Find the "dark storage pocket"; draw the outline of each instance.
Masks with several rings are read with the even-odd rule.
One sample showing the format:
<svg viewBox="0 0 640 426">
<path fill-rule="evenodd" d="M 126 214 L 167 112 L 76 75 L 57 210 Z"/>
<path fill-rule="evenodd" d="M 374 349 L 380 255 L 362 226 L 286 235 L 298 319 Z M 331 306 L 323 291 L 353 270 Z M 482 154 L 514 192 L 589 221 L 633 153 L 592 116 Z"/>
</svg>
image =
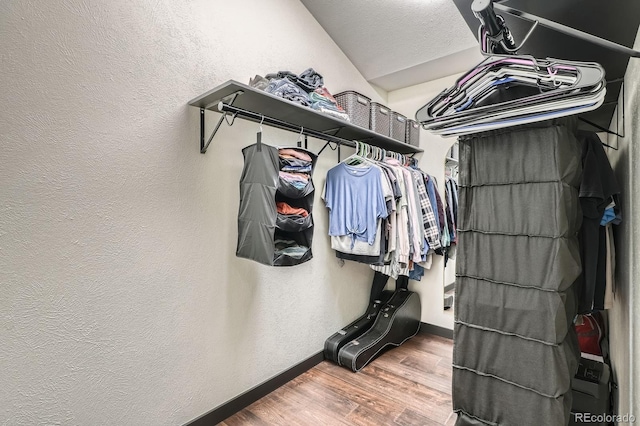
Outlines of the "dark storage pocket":
<svg viewBox="0 0 640 426">
<path fill-rule="evenodd" d="M 287 215 L 278 213 L 276 220 L 276 228 L 284 231 L 291 232 L 299 232 L 309 228 L 313 225 L 312 216 L 310 215 L 305 216 L 297 215 Z"/>
<path fill-rule="evenodd" d="M 311 249 L 307 247 L 303 255 L 299 257 L 294 257 L 286 253 L 282 253 L 276 249 L 274 255 L 273 266 L 292 266 L 300 264 L 305 262 L 311 259 L 312 257 Z"/>
<path fill-rule="evenodd" d="M 278 186 L 277 190 L 285 196 L 294 199 L 298 199 L 306 196 L 310 194 L 314 191 L 314 187 L 310 178 L 308 182 L 304 187 L 300 188 L 295 186 L 289 182 L 280 177 L 279 176 Z"/>
<path fill-rule="evenodd" d="M 273 266 L 291 266 L 306 262 L 312 258 L 311 244 L 313 233 L 313 228 L 308 228 L 300 232 L 285 232 L 276 228 L 274 239 L 274 251 Z"/>
<path fill-rule="evenodd" d="M 313 161 L 302 160 L 295 158 L 287 158 L 279 157 L 279 170 L 288 172 L 297 173 L 311 173 L 313 165 Z"/>
</svg>

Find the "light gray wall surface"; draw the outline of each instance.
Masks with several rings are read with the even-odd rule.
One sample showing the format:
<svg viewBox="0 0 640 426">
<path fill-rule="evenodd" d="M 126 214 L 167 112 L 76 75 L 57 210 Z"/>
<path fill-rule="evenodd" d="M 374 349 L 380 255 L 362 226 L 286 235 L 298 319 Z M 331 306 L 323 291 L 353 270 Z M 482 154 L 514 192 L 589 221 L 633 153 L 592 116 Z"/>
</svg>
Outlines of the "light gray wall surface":
<svg viewBox="0 0 640 426">
<path fill-rule="evenodd" d="M 625 109 L 624 139 L 609 135 L 606 141 L 609 145 L 618 146 L 619 150 L 606 149 L 622 191 L 621 198 L 623 220 L 619 226 L 614 226 L 614 235 L 616 247 L 616 284 L 614 306 L 608 313 L 608 317 L 613 375 L 619 386 L 615 412 L 620 415 L 631 414 L 636 415 L 636 422 L 640 420 L 640 396 L 637 391 L 640 380 L 640 368 L 637 363 L 640 352 L 640 292 L 637 287 L 640 280 L 640 256 L 638 243 L 640 236 L 640 167 L 640 150 L 637 145 L 640 138 L 640 58 L 631 58 L 626 72 L 624 85 Z M 616 115 L 612 120 L 611 129 L 620 133 L 617 128 Z M 640 49 L 640 31 L 633 48 Z M 622 107 L 621 98 L 618 108 Z"/>
<path fill-rule="evenodd" d="M 235 257 L 239 179 L 242 168 L 241 148 L 254 142 L 258 125 L 238 120 L 231 129 L 224 124 L 205 156 L 199 153 L 199 111 L 186 102 L 231 78 L 247 83 L 251 76 L 285 69 L 298 73 L 311 66 L 325 77 L 325 84 L 333 94 L 349 88 L 383 101 L 298 0 L 236 1 L 107 1 L 64 0 L 53 2 L 11 0 L 0 3 L 0 289 L 0 425 L 177 425 L 189 421 L 318 352 L 328 336 L 362 313 L 367 302 L 373 273 L 366 266 L 349 262 L 340 268 L 328 243 L 326 211 L 316 190 L 314 260 L 294 268 L 273 268 Z M 273 145 L 294 145 L 298 135 L 265 127 L 263 141 Z M 321 189 L 327 170 L 337 163 L 335 153 L 328 150 L 319 160 L 314 178 Z M 441 273 L 428 274 L 421 285 L 441 285 Z M 324 142 L 312 140 L 309 148 L 317 152 Z M 206 125 L 209 131 L 218 117 L 212 113 Z"/>
</svg>

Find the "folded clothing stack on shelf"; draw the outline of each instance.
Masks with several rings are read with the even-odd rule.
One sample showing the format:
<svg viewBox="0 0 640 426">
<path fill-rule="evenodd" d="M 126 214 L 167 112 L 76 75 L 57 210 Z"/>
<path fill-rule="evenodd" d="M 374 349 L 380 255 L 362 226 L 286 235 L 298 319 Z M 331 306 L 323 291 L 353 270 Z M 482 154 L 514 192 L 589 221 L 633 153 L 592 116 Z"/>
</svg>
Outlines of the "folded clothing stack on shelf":
<svg viewBox="0 0 640 426">
<path fill-rule="evenodd" d="M 263 76 L 257 75 L 248 82 L 250 86 L 302 105 L 346 121 L 350 121 L 349 117 L 341 106 L 340 107 L 334 98 L 324 85 L 323 77 L 312 68 L 310 68 L 297 75 L 289 71 L 281 71 Z"/>
</svg>

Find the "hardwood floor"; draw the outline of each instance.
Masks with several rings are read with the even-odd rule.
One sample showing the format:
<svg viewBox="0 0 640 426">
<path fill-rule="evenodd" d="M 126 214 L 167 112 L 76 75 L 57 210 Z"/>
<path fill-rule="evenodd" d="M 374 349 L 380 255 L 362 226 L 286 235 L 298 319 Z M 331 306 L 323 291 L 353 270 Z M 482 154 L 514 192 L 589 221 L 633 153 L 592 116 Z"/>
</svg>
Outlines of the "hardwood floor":
<svg viewBox="0 0 640 426">
<path fill-rule="evenodd" d="M 253 425 L 314 426 L 323 425 L 358 425 L 371 426 L 392 425 L 415 426 L 454 425 L 455 419 L 451 406 L 452 340 L 430 335 L 418 335 L 401 346 L 383 354 L 358 373 L 354 373 L 327 361 L 323 362 L 222 422 L 222 426 Z"/>
</svg>

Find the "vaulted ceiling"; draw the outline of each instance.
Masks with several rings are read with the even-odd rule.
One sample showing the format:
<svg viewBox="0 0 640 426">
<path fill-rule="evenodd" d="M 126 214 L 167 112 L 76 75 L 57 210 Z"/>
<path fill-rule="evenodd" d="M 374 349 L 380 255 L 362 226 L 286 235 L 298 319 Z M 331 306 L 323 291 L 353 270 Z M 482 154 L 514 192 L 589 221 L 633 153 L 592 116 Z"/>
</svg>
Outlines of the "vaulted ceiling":
<svg viewBox="0 0 640 426">
<path fill-rule="evenodd" d="M 369 82 L 387 91 L 391 91 L 469 70 L 482 60 L 475 36 L 479 23 L 471 11 L 472 0 L 300 0 Z M 598 36 L 629 47 L 633 46 L 640 22 L 640 0 L 558 0 L 550 1 L 528 0 L 502 0 L 506 5 Z M 603 65 L 607 73 L 608 86 L 606 103 L 596 111 L 587 114 L 587 118 L 607 128 L 614 112 L 629 57 L 543 26 L 539 26 L 519 53 L 533 56 L 597 62 Z M 495 10 L 504 17 L 517 42 L 522 41 L 532 22 Z"/>
<path fill-rule="evenodd" d="M 475 65 L 481 60 L 476 39 L 452 0 L 301 0 L 302 2 L 369 82 L 389 91 L 409 86 L 467 70 Z"/>
</svg>

